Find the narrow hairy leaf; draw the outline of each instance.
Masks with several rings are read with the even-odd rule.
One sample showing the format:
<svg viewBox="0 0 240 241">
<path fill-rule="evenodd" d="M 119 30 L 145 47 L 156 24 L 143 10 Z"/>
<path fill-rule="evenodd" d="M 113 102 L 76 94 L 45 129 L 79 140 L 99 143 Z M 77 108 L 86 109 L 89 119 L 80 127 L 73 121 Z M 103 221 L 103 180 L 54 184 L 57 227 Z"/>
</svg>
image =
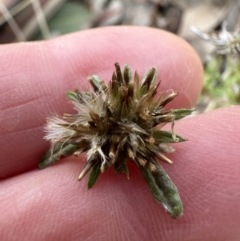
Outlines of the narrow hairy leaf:
<svg viewBox="0 0 240 241">
<path fill-rule="evenodd" d="M 69 156 L 73 154 L 77 149 L 77 146 L 71 144 L 65 143 L 66 144 L 58 143 L 54 145 L 53 148 L 46 152 L 47 153 L 43 156 L 38 165 L 40 169 L 46 168 L 47 167 L 60 159 L 61 156 Z"/>
<path fill-rule="evenodd" d="M 141 172 L 144 179 L 147 184 L 150 191 L 157 202 L 170 214 L 172 218 L 176 218 L 182 215 L 183 211 L 182 203 L 178 191 L 176 187 L 162 167 L 160 167 L 154 160 L 154 163 L 156 167 L 156 171 L 152 172 L 148 168 L 141 166 L 140 167 Z"/>
<path fill-rule="evenodd" d="M 100 165 L 98 164 L 96 165 L 94 165 L 91 170 L 91 172 L 89 176 L 88 183 L 88 189 L 92 188 L 96 182 L 101 172 L 100 171 Z"/>
<path fill-rule="evenodd" d="M 172 114 L 174 115 L 174 119 L 177 120 L 181 119 L 191 114 L 196 110 L 194 109 L 175 109 L 177 110 L 172 110 Z"/>
<path fill-rule="evenodd" d="M 173 143 L 177 142 L 173 139 L 172 133 L 168 131 L 156 130 L 153 133 L 153 137 L 155 140 L 155 142 L 160 144 L 161 143 Z M 178 142 L 186 141 L 186 139 L 185 139 L 179 135 L 175 134 L 175 135 L 178 140 Z"/>
</svg>

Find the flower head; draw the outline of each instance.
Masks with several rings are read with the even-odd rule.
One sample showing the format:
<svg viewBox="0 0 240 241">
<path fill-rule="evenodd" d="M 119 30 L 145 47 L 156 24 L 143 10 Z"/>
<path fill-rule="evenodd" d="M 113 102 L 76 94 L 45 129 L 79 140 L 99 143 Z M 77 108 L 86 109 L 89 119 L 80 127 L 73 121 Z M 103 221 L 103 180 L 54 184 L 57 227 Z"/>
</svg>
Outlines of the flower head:
<svg viewBox="0 0 240 241">
<path fill-rule="evenodd" d="M 73 104 L 76 111 L 76 114 L 64 114 L 63 118 L 53 117 L 48 119 L 45 129 L 46 133 L 45 139 L 51 142 L 53 148 L 43 158 L 39 165 L 42 169 L 58 159 L 62 155 L 68 155 L 72 154 L 77 156 L 86 151 L 86 164 L 79 176 L 79 181 L 91 170 L 88 184 L 88 188 L 92 187 L 96 181 L 100 173 L 113 166 L 116 172 L 120 174 L 124 173 L 129 177 L 127 162 L 132 160 L 140 169 L 142 174 L 148 185 L 150 190 L 157 201 L 174 217 L 179 216 L 182 212 L 182 208 L 181 201 L 176 188 L 169 177 L 155 159 L 159 159 L 172 165 L 172 161 L 166 157 L 163 153 L 173 152 L 173 148 L 167 144 L 186 140 L 173 132 L 173 127 L 174 121 L 182 118 L 192 113 L 193 110 L 186 109 L 170 110 L 166 110 L 164 107 L 177 96 L 177 92 L 172 91 L 169 93 L 165 91 L 159 94 L 157 91 L 160 83 L 155 84 L 157 73 L 155 68 L 149 69 L 140 82 L 137 72 L 133 76 L 129 66 L 125 65 L 122 71 L 118 63 L 116 63 L 112 78 L 108 85 L 97 76 L 92 76 L 88 79 L 92 87 L 92 91 L 87 92 L 80 90 L 76 90 L 73 92 L 68 92 L 68 96 Z M 172 123 L 172 130 L 169 132 L 158 129 L 167 123 Z"/>
</svg>

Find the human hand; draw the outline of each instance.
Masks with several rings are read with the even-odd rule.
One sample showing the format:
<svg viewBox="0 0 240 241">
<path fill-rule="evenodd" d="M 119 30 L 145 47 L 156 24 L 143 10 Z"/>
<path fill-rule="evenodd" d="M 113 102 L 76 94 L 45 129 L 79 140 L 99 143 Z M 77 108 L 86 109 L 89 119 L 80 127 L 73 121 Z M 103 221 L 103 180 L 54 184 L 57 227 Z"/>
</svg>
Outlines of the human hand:
<svg viewBox="0 0 240 241">
<path fill-rule="evenodd" d="M 111 27 L 80 32 L 43 42 L 21 43 L 0 46 L 1 57 L 0 62 L 0 146 L 1 150 L 0 165 L 0 178 L 2 179 L 0 187 L 0 235 L 2 240 L 117 240 L 143 240 L 200 241 L 205 240 L 232 241 L 239 240 L 240 234 L 240 161 L 239 146 L 240 128 L 239 124 L 240 108 L 234 107 L 221 109 L 191 118 L 184 119 L 176 123 L 175 128 L 176 132 L 190 140 L 176 145 L 176 152 L 170 155 L 175 165 L 169 166 L 162 164 L 178 188 L 184 207 L 184 215 L 176 220 L 171 219 L 152 197 L 137 168 L 130 163 L 130 180 L 114 173 L 112 169 L 105 172 L 90 191 L 86 191 L 87 178 L 78 183 L 77 178 L 84 164 L 84 156 L 77 158 L 69 157 L 44 170 L 37 170 L 38 161 L 50 145 L 43 140 L 43 127 L 48 117 L 56 113 L 60 115 L 72 109 L 64 93 L 69 90 L 88 88 L 87 75 L 97 74 L 106 81 L 110 79 L 113 69 L 113 64 L 117 61 L 122 65 L 127 63 L 141 75 L 150 67 L 154 66 L 159 70 L 158 79 L 162 80 L 160 90 L 173 89 L 179 92 L 179 96 L 174 99 L 172 107 L 193 107 L 200 92 L 202 83 L 202 72 L 200 60 L 189 45 L 174 35 L 155 29 L 132 27 Z"/>
</svg>

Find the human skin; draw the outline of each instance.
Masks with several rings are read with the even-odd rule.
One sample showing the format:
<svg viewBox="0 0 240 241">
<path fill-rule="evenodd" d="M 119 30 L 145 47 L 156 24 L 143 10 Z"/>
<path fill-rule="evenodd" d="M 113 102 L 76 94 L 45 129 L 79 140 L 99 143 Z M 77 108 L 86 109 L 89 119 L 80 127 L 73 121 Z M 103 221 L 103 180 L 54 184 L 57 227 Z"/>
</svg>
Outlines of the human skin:
<svg viewBox="0 0 240 241">
<path fill-rule="evenodd" d="M 84 155 L 78 158 L 70 157 L 64 159 L 44 170 L 37 170 L 37 163 L 49 146 L 43 139 L 43 128 L 47 117 L 57 114 L 74 112 L 64 93 L 69 90 L 88 88 L 87 76 L 97 74 L 107 81 L 110 79 L 116 60 L 122 65 L 127 63 L 142 76 L 145 70 L 153 66 L 159 70 L 158 78 L 161 82 L 160 91 L 168 89 L 177 90 L 179 94 L 169 108 L 190 107 L 195 104 L 201 90 L 203 76 L 201 62 L 192 48 L 183 40 L 173 35 L 160 30 L 138 27 L 110 27 L 79 32 L 47 41 L 11 44 L 0 46 L 0 151 L 1 155 L 0 160 L 0 236 L 2 240 L 95 240 L 113 241 L 128 240 L 211 241 L 238 241 L 240 236 L 240 155 L 239 151 L 240 127 L 239 123 L 240 107 L 230 107 L 178 121 L 175 125 L 175 132 L 185 137 L 190 141 L 173 145 L 177 151 L 168 156 L 174 161 L 173 165 L 162 164 L 178 188 L 184 205 L 184 215 L 175 221 L 157 204 L 150 194 L 137 167 L 129 163 L 130 179 L 114 173 L 112 169 L 105 171 L 91 190 L 86 189 L 87 177 L 78 183 L 77 178 L 84 165 Z"/>
</svg>

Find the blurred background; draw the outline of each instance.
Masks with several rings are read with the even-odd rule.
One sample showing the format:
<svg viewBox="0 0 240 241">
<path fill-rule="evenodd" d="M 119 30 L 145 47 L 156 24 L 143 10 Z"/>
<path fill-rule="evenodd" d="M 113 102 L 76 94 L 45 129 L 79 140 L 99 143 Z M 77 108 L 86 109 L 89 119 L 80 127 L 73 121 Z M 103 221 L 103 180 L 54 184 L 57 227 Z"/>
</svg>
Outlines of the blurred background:
<svg viewBox="0 0 240 241">
<path fill-rule="evenodd" d="M 197 105 L 198 112 L 206 111 L 220 107 L 240 103 L 240 66 L 239 62 L 240 52 L 239 43 L 240 45 L 240 0 L 131 0 L 33 0 L 0 0 L 0 44 L 48 39 L 76 31 L 110 25 L 127 25 L 150 26 L 156 28 L 164 29 L 178 35 L 188 41 L 196 50 L 202 60 L 205 72 L 205 82 L 201 97 Z"/>
</svg>

